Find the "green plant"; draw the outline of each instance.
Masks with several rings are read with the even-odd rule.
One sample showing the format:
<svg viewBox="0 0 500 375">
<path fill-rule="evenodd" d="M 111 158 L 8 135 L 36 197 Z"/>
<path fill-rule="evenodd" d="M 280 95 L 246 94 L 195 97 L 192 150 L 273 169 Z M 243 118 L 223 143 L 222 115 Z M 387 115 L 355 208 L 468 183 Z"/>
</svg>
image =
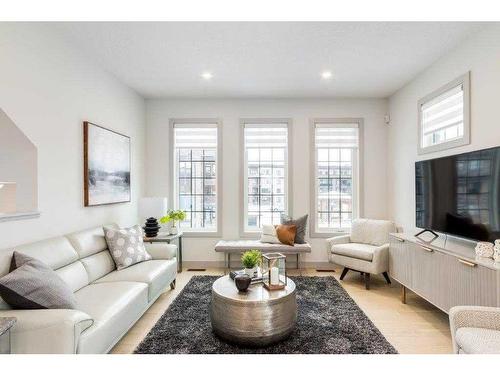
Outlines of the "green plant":
<svg viewBox="0 0 500 375">
<path fill-rule="evenodd" d="M 174 226 L 177 221 L 182 221 L 186 218 L 186 214 L 185 211 L 181 210 L 168 210 L 167 215 L 161 218 L 160 219 L 160 223 L 164 224 L 169 222 L 172 221 Z"/>
<path fill-rule="evenodd" d="M 243 253 L 243 254 L 241 258 L 242 263 L 245 268 L 250 269 L 254 268 L 256 266 L 261 264 L 261 252 L 257 250 L 250 250 Z"/>
</svg>

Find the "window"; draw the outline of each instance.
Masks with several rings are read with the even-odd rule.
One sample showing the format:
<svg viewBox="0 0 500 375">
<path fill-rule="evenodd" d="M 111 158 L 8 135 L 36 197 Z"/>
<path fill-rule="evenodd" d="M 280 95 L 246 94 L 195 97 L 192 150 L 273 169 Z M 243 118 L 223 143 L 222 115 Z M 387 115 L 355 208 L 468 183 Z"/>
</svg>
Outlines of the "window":
<svg viewBox="0 0 500 375">
<path fill-rule="evenodd" d="M 469 91 L 470 81 L 469 72 L 439 89 L 422 99 L 418 102 L 419 118 L 419 154 L 442 150 L 467 144 L 470 142 L 470 123 L 469 118 L 470 108 Z"/>
<path fill-rule="evenodd" d="M 217 233 L 220 226 L 219 200 L 220 196 L 219 182 L 221 177 L 218 168 L 220 157 L 220 128 L 218 122 L 197 122 L 176 120 L 172 122 L 174 155 L 173 160 L 173 204 L 175 209 L 180 209 L 186 211 L 186 219 L 181 223 L 181 227 L 184 232 L 210 232 Z"/>
<path fill-rule="evenodd" d="M 352 219 L 359 216 L 360 206 L 358 188 L 359 184 L 360 136 L 362 119 L 342 119 L 336 120 L 313 120 L 312 149 L 314 153 L 312 159 L 314 164 L 312 169 L 311 188 L 313 195 L 311 211 L 313 214 L 311 220 L 311 234 L 319 236 L 333 232 L 348 231 L 351 226 Z"/>
<path fill-rule="evenodd" d="M 257 231 L 265 224 L 279 224 L 281 215 L 289 212 L 288 160 L 289 120 L 257 121 L 253 120 L 248 122 L 243 121 L 244 164 L 243 169 L 243 232 Z"/>
</svg>

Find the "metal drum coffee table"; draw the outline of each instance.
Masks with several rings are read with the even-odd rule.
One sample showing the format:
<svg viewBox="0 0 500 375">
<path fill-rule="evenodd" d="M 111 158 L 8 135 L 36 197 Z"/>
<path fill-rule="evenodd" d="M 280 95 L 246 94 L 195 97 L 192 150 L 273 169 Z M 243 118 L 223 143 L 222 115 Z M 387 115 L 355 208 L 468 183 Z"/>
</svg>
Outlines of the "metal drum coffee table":
<svg viewBox="0 0 500 375">
<path fill-rule="evenodd" d="M 296 290 L 294 282 L 288 278 L 286 289 L 269 291 L 263 287 L 262 283 L 251 285 L 246 293 L 239 293 L 232 279 L 226 275 L 216 280 L 212 287 L 212 298 L 210 315 L 213 331 L 222 338 L 231 342 L 247 346 L 265 346 L 283 340 L 293 331 L 297 318 Z"/>
</svg>

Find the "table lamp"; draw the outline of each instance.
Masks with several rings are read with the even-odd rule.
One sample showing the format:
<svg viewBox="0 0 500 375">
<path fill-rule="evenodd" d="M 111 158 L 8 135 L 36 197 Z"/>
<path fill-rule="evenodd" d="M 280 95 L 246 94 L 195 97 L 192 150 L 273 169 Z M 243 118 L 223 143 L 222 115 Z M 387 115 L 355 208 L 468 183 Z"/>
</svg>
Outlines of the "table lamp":
<svg viewBox="0 0 500 375">
<path fill-rule="evenodd" d="M 146 220 L 144 228 L 145 236 L 149 238 L 157 236 L 160 228 L 158 221 L 158 219 L 164 216 L 167 212 L 167 198 L 161 197 L 146 197 L 140 199 L 139 204 L 139 213 L 142 218 Z"/>
</svg>

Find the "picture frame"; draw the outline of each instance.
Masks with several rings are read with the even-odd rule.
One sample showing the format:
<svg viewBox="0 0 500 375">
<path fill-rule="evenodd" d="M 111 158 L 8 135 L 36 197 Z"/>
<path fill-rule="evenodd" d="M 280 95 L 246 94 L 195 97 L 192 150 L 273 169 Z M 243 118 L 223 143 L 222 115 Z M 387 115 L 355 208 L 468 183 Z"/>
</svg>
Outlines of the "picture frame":
<svg viewBox="0 0 500 375">
<path fill-rule="evenodd" d="M 130 137 L 112 130 L 90 122 L 86 121 L 83 123 L 84 157 L 84 206 L 87 207 L 131 202 L 131 156 Z"/>
</svg>

